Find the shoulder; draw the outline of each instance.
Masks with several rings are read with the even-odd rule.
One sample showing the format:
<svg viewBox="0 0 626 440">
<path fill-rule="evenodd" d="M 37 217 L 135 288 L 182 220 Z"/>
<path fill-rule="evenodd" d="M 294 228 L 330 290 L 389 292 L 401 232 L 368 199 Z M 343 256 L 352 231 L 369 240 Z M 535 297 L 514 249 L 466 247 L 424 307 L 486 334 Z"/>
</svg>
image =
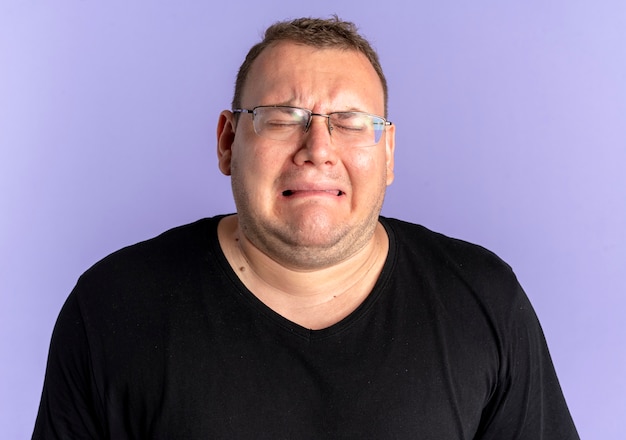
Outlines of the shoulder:
<svg viewBox="0 0 626 440">
<path fill-rule="evenodd" d="M 527 299 L 510 265 L 493 252 L 479 245 L 455 238 L 430 230 L 426 227 L 395 219 L 382 218 L 381 222 L 388 229 L 395 255 L 398 275 L 420 280 L 432 286 L 437 286 L 439 300 L 449 299 L 454 302 L 460 300 L 459 295 L 472 297 L 476 301 L 498 308 L 503 307 L 509 310 L 523 303 L 527 304 Z"/>
<path fill-rule="evenodd" d="M 120 265 L 132 263 L 138 264 L 147 263 L 156 263 L 162 260 L 176 260 L 194 253 L 206 245 L 215 229 L 219 218 L 205 218 L 195 222 L 170 229 L 152 238 L 122 248 L 99 261 L 86 271 L 85 275 L 102 270 L 114 268 Z"/>
<path fill-rule="evenodd" d="M 162 288 L 186 278 L 190 272 L 206 261 L 214 246 L 212 242 L 220 217 L 202 219 L 189 224 L 170 229 L 155 237 L 123 248 L 107 256 L 93 265 L 80 277 L 74 290 L 82 298 L 88 297 L 95 298 L 101 295 L 109 296 L 129 292 L 147 291 L 157 287 Z"/>
<path fill-rule="evenodd" d="M 464 267 L 500 270 L 511 272 L 511 267 L 493 252 L 477 244 L 447 236 L 441 233 L 433 231 L 423 226 L 391 218 L 382 218 L 381 221 L 387 229 L 401 252 L 417 254 L 422 258 L 435 260 L 439 263 L 444 263 L 445 267 Z"/>
</svg>

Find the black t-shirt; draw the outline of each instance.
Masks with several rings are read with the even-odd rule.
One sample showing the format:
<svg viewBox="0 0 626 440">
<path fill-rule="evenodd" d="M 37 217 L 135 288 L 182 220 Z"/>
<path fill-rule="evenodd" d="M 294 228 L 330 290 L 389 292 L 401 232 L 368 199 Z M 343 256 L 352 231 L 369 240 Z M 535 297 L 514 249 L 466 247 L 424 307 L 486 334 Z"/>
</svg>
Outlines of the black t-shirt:
<svg viewBox="0 0 626 440">
<path fill-rule="evenodd" d="M 422 227 L 392 219 L 380 218 L 390 237 L 389 255 L 374 289 L 358 309 L 332 327 L 309 331 L 273 312 L 244 287 L 225 259 L 217 239 L 219 216 L 174 229 L 155 238 L 121 250 L 94 265 L 80 279 L 60 313 L 52 339 L 42 399 L 33 438 L 190 439 L 535 439 L 578 439 L 561 392 L 539 323 L 527 298 L 509 267 L 492 253 L 480 247 L 437 234 Z"/>
</svg>

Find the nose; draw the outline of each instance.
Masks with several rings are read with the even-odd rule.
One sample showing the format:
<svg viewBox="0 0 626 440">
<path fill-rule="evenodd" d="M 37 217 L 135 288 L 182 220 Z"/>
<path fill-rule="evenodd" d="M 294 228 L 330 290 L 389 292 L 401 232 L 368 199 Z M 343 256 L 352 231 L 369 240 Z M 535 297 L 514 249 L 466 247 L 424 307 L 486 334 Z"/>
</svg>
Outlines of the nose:
<svg viewBox="0 0 626 440">
<path fill-rule="evenodd" d="M 313 121 L 313 117 L 320 117 L 325 119 L 325 122 L 329 133 L 331 133 L 333 128 L 330 123 L 330 116 L 328 115 L 313 113 L 311 113 L 311 115 L 306 126 L 304 132 L 308 132 L 311 126 Z"/>
<path fill-rule="evenodd" d="M 329 123 L 329 117 L 324 115 L 313 114 L 310 119 L 298 150 L 294 158 L 294 162 L 299 165 L 309 163 L 314 165 L 333 164 L 337 162 L 337 152 L 331 137 L 332 128 Z M 319 117 L 314 120 L 315 116 Z"/>
</svg>

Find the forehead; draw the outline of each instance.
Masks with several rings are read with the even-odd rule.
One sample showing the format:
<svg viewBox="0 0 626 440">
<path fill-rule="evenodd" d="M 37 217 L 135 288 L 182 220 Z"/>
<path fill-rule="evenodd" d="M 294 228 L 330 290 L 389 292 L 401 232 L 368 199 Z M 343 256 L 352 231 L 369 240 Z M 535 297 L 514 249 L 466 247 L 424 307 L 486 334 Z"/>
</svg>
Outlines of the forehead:
<svg viewBox="0 0 626 440">
<path fill-rule="evenodd" d="M 277 104 L 289 104 L 313 109 L 334 110 L 354 109 L 380 113 L 384 107 L 384 94 L 381 81 L 372 65 L 365 55 L 358 51 L 335 48 L 319 48 L 291 42 L 280 42 L 265 49 L 252 64 L 242 95 L 242 103 L 249 106 Z"/>
</svg>

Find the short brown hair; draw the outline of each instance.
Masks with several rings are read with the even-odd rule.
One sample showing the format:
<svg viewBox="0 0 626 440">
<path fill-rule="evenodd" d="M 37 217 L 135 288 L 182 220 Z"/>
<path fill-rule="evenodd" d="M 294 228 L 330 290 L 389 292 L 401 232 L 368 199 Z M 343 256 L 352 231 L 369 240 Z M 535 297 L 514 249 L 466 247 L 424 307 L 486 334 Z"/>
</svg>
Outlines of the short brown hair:
<svg viewBox="0 0 626 440">
<path fill-rule="evenodd" d="M 357 51 L 365 55 L 372 65 L 381 80 L 384 96 L 385 117 L 387 117 L 387 108 L 388 94 L 387 83 L 380 64 L 378 55 L 367 40 L 357 32 L 357 28 L 353 23 L 341 20 L 335 14 L 331 19 L 309 18 L 302 18 L 278 22 L 272 25 L 266 30 L 263 40 L 252 47 L 246 57 L 238 72 L 235 85 L 235 89 L 231 108 L 237 108 L 241 106 L 242 91 L 252 64 L 262 51 L 272 45 L 282 41 L 289 41 L 319 48 L 337 48 Z"/>
</svg>

